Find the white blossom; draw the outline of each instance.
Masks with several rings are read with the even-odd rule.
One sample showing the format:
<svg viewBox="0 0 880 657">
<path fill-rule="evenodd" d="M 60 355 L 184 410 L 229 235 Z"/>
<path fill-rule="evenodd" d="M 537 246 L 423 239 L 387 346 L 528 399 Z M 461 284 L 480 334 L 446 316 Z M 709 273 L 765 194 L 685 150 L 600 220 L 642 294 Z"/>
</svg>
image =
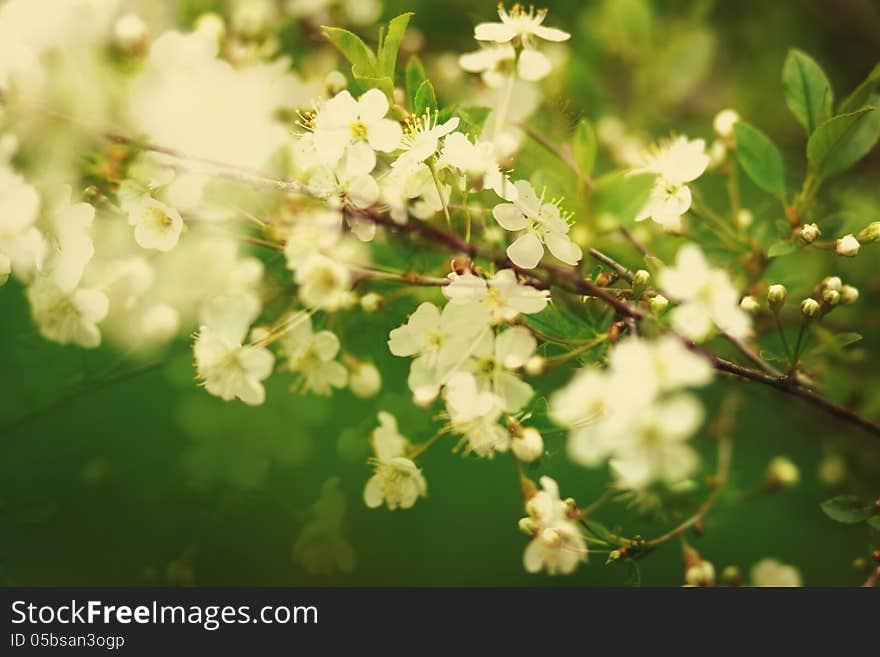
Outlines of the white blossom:
<svg viewBox="0 0 880 657">
<path fill-rule="evenodd" d="M 521 180 L 516 183 L 517 199 L 512 203 L 503 203 L 494 207 L 493 216 L 505 230 L 522 233 L 507 249 L 507 255 L 514 264 L 525 269 L 531 269 L 537 266 L 544 254 L 544 246 L 558 259 L 570 265 L 575 265 L 581 260 L 582 251 L 569 237 L 569 222 L 561 215 L 558 205 L 543 200 L 536 195 L 531 185 L 527 181 Z"/>
<path fill-rule="evenodd" d="M 373 163 L 369 170 L 375 166 L 375 151 L 392 152 L 400 146 L 402 130 L 398 122 L 385 118 L 389 108 L 388 101 L 384 93 L 377 89 L 370 89 L 356 100 L 347 90 L 343 90 L 325 103 L 318 111 L 314 119 L 314 144 L 321 162 L 332 165 L 337 163 L 349 148 L 356 144 L 368 144 L 367 157 L 372 157 Z"/>
<path fill-rule="evenodd" d="M 393 164 L 394 168 L 401 167 L 411 169 L 434 155 L 440 147 L 440 140 L 456 130 L 460 122 L 459 117 L 453 117 L 442 123 L 438 123 L 439 117 L 438 112 L 427 109 L 423 115 L 409 118 L 403 134 L 401 145 L 403 152 Z"/>
<path fill-rule="evenodd" d="M 371 442 L 375 456 L 372 460 L 374 467 L 374 474 L 367 482 L 364 492 L 364 501 L 369 508 L 377 508 L 384 503 L 390 510 L 411 508 L 419 497 L 427 496 L 427 486 L 421 471 L 412 460 L 404 457 L 410 442 L 398 432 L 396 418 L 387 412 L 379 412 L 380 426 L 372 433 Z"/>
<path fill-rule="evenodd" d="M 502 5 L 499 5 L 499 15 L 501 22 L 488 22 L 478 24 L 475 28 L 475 36 L 477 40 L 504 44 L 516 42 L 523 47 L 517 65 L 517 72 L 522 79 L 534 81 L 543 78 L 550 72 L 552 65 L 547 57 L 535 49 L 533 38 L 554 42 L 567 41 L 571 37 L 567 32 L 542 25 L 547 13 L 545 9 L 536 11 L 532 8 L 527 9 L 516 3 L 508 13 Z"/>
<path fill-rule="evenodd" d="M 579 564 L 586 561 L 588 554 L 586 542 L 577 525 L 568 515 L 568 506 L 560 497 L 557 482 L 546 475 L 540 478 L 541 489 L 526 502 L 527 519 L 526 523 L 534 537 L 526 548 L 523 558 L 525 570 L 533 574 L 544 570 L 549 574 L 571 574 Z"/>
<path fill-rule="evenodd" d="M 501 171 L 494 142 L 485 141 L 471 142 L 467 136 L 457 131 L 447 136 L 437 164 L 438 169 L 449 168 L 465 179 L 469 188 L 476 191 L 491 189 L 500 197 L 506 200 L 516 200 L 518 191 Z"/>
<path fill-rule="evenodd" d="M 479 343 L 490 335 L 487 329 L 489 318 L 485 308 L 477 304 L 459 305 L 449 304 L 441 311 L 433 304 L 426 302 L 421 304 L 409 318 L 406 324 L 391 331 L 388 344 L 392 355 L 404 357 L 415 356 L 408 380 L 409 385 L 418 403 L 427 403 L 434 399 L 447 378 L 473 354 Z"/>
<path fill-rule="evenodd" d="M 659 280 L 661 287 L 680 303 L 670 314 L 673 328 L 694 340 L 701 341 L 707 338 L 714 326 L 736 337 L 745 337 L 751 328 L 751 317 L 739 307 L 739 293 L 733 285 L 727 270 L 711 268 L 699 247 L 693 244 L 687 244 L 679 249 L 674 266 L 661 270 Z"/>
<path fill-rule="evenodd" d="M 445 389 L 444 396 L 452 428 L 466 438 L 471 451 L 482 457 L 491 457 L 496 453 L 507 451 L 510 446 L 510 436 L 508 431 L 498 424 L 504 402 L 498 395 L 487 389 L 480 389 L 474 375 L 468 372 L 460 371 L 450 376 Z"/>
<path fill-rule="evenodd" d="M 697 467 L 699 458 L 695 450 L 686 443 L 701 425 L 704 417 L 702 407 L 696 399 L 689 395 L 680 395 L 654 404 L 638 415 L 625 434 L 621 436 L 610 463 L 615 475 L 618 487 L 631 490 L 639 490 L 656 481 L 675 484 L 687 478 Z"/>
<path fill-rule="evenodd" d="M 307 307 L 320 309 L 333 313 L 354 300 L 351 291 L 352 280 L 349 267 L 335 259 L 321 254 L 316 253 L 305 260 L 296 270 L 295 280 L 299 286 L 298 294 L 300 299 Z"/>
<path fill-rule="evenodd" d="M 84 348 L 97 348 L 101 342 L 101 332 L 97 325 L 105 319 L 109 311 L 109 301 L 105 293 L 99 290 L 78 288 L 71 290 L 62 289 L 50 277 L 40 276 L 27 287 L 27 295 L 32 314 L 44 338 L 63 345 L 75 344 Z"/>
<path fill-rule="evenodd" d="M 288 327 L 280 340 L 281 349 L 285 359 L 285 366 L 288 370 L 303 374 L 305 389 L 324 396 L 330 395 L 333 388 L 345 387 L 348 377 L 348 373 L 344 366 L 335 360 L 341 346 L 338 337 L 329 330 L 314 331 L 310 316 L 301 313 L 291 316 L 287 321 Z"/>
<path fill-rule="evenodd" d="M 262 404 L 265 400 L 265 391 L 262 381 L 269 377 L 274 367 L 274 355 L 265 347 L 250 345 L 243 345 L 226 331 L 202 326 L 198 332 L 194 346 L 195 363 L 198 375 L 208 392 L 226 401 L 238 398 L 246 404 L 254 406 Z"/>
<path fill-rule="evenodd" d="M 20 176 L 0 164 L 0 254 L 8 260 L 10 269 L 18 276 L 28 280 L 33 273 L 42 266 L 47 250 L 45 240 L 36 225 L 40 203 L 38 192 Z"/>
<path fill-rule="evenodd" d="M 643 155 L 641 163 L 634 172 L 648 172 L 656 175 L 656 180 L 649 199 L 635 219 L 641 222 L 649 217 L 669 230 L 681 230 L 681 216 L 686 213 L 691 205 L 692 197 L 690 189 L 686 184 L 698 178 L 706 170 L 710 159 L 705 150 L 705 141 L 701 139 L 689 140 L 683 135 L 654 147 Z"/>
<path fill-rule="evenodd" d="M 751 572 L 751 585 L 755 587 L 800 587 L 803 585 L 800 573 L 796 567 L 789 565 L 785 565 L 774 559 L 763 559 L 753 565 Z"/>
<path fill-rule="evenodd" d="M 474 275 L 469 269 L 460 274 L 452 272 L 447 276 L 452 282 L 443 288 L 443 294 L 454 304 L 480 303 L 486 306 L 492 323 L 497 324 L 514 320 L 520 314 L 535 314 L 545 309 L 550 299 L 550 291 L 541 290 L 520 282 L 513 269 L 503 269 L 487 279 Z"/>
<path fill-rule="evenodd" d="M 139 202 L 134 204 L 129 211 L 129 224 L 135 227 L 134 236 L 139 246 L 146 249 L 153 249 L 165 252 L 172 250 L 177 244 L 184 226 L 183 220 L 178 211 L 157 200 L 146 196 Z"/>
</svg>

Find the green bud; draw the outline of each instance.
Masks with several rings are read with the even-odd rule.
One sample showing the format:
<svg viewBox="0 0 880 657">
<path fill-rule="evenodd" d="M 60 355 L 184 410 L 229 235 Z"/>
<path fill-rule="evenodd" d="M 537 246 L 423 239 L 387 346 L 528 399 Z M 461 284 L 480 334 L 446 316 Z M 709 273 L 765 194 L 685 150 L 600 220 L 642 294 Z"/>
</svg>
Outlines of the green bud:
<svg viewBox="0 0 880 657">
<path fill-rule="evenodd" d="M 778 313 L 784 304 L 787 296 L 787 290 L 784 285 L 778 284 L 774 284 L 769 287 L 767 297 L 767 301 L 769 306 L 773 312 Z"/>
<path fill-rule="evenodd" d="M 814 298 L 808 298 L 801 302 L 801 314 L 805 319 L 810 320 L 817 318 L 821 313 L 821 306 Z"/>
<path fill-rule="evenodd" d="M 740 308 L 744 311 L 750 314 L 757 314 L 760 310 L 760 305 L 756 297 L 749 295 L 742 298 L 740 304 Z"/>
<path fill-rule="evenodd" d="M 858 234 L 858 240 L 862 243 L 871 243 L 880 241 L 880 221 L 875 221 L 870 224 Z"/>
<path fill-rule="evenodd" d="M 667 308 L 669 304 L 669 300 L 662 295 L 658 294 L 651 298 L 649 303 L 652 314 L 658 315 L 662 314 Z"/>
</svg>

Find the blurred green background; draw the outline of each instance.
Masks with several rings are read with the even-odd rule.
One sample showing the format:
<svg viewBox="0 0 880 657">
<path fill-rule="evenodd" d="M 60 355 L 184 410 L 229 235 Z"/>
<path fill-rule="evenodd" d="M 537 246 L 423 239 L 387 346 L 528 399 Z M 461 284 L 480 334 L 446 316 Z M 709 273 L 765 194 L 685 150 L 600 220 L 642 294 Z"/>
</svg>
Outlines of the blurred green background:
<svg viewBox="0 0 880 657">
<path fill-rule="evenodd" d="M 568 578 L 526 575 L 520 561 L 527 539 L 515 525 L 523 514 L 516 473 L 509 459 L 479 460 L 451 453 L 451 439 L 422 457 L 430 495 L 408 511 L 368 510 L 360 497 L 369 473 L 367 440 L 379 409 L 396 414 L 403 434 L 418 442 L 434 434 L 431 414 L 412 407 L 405 385 L 407 362 L 388 355 L 384 339 L 414 306 L 409 303 L 361 319 L 343 340 L 353 353 L 378 364 L 386 383 L 377 400 L 358 400 L 345 390 L 331 399 L 290 395 L 283 375 L 269 381 L 267 405 L 254 409 L 215 400 L 194 385 L 191 355 L 184 341 L 143 361 L 106 348 L 91 353 L 43 342 L 31 323 L 21 288 L 12 282 L 0 290 L 0 583 L 7 585 L 116 585 L 139 584 L 261 585 L 623 585 L 634 580 L 630 568 L 603 566 L 602 554 Z M 690 128 L 707 137 L 713 113 L 729 105 L 759 125 L 789 152 L 802 153 L 803 136 L 781 99 L 780 68 L 789 46 L 804 48 L 820 62 L 841 94 L 858 84 L 880 55 L 880 7 L 874 2 L 649 2 L 642 0 L 550 3 L 549 24 L 572 31 L 572 58 L 556 91 L 567 114 L 596 118 L 612 110 L 633 127 L 656 135 Z M 853 463 L 876 457 L 876 443 L 793 399 L 742 384 L 746 399 L 735 441 L 733 486 L 693 544 L 719 568 L 733 563 L 745 569 L 767 556 L 799 566 L 808 585 L 857 584 L 865 578 L 850 566 L 853 558 L 867 556 L 867 530 L 830 522 L 817 504 L 837 492 L 817 482 L 818 460 L 830 450 L 848 455 Z M 358 555 L 353 574 L 308 575 L 291 553 L 324 481 L 338 476 L 347 501 L 344 534 Z M 472 25 L 493 18 L 495 2 L 387 2 L 385 16 L 411 10 L 430 50 L 473 50 Z M 558 477 L 564 493 L 584 504 L 601 492 L 608 473 L 575 467 L 565 460 L 563 433 L 547 435 L 548 456 L 528 474 Z M 787 453 L 801 467 L 802 483 L 792 490 L 754 496 L 748 503 L 726 506 L 734 495 L 759 483 L 770 458 Z M 680 585 L 680 552 L 672 542 L 640 562 L 642 585 Z M 862 327 L 867 353 L 878 353 L 876 254 L 859 261 L 869 327 Z M 596 516 L 607 525 L 649 537 L 669 529 L 675 520 L 640 520 L 621 506 L 610 505 Z M 859 200 L 877 208 L 880 154 L 875 153 L 859 166 Z M 721 390 L 735 384 L 721 382 L 703 396 L 711 410 L 718 407 Z M 189 16 L 218 3 L 193 2 L 182 13 Z M 698 438 L 712 468 L 711 444 Z"/>
</svg>

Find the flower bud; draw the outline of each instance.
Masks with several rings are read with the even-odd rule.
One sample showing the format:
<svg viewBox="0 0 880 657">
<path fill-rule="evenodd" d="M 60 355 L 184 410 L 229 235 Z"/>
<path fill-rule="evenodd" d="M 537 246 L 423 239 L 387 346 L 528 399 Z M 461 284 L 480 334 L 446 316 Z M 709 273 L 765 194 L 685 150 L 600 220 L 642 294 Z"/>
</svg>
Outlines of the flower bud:
<svg viewBox="0 0 880 657">
<path fill-rule="evenodd" d="M 835 250 L 837 254 L 846 257 L 855 257 L 858 253 L 860 249 L 860 243 L 851 233 L 835 241 Z"/>
<path fill-rule="evenodd" d="M 372 363 L 359 363 L 351 370 L 349 380 L 349 385 L 353 394 L 361 398 L 370 398 L 375 396 L 381 388 L 381 376 L 377 368 Z"/>
<path fill-rule="evenodd" d="M 645 287 L 650 284 L 651 276 L 649 272 L 645 270 L 641 269 L 636 271 L 633 277 L 633 286 L 639 286 Z"/>
<path fill-rule="evenodd" d="M 224 19 L 218 14 L 214 12 L 208 12 L 200 15 L 195 22 L 195 27 L 197 31 L 204 31 L 210 34 L 217 41 L 223 39 L 226 33 L 226 25 Z"/>
<path fill-rule="evenodd" d="M 840 291 L 842 287 L 842 281 L 840 277 L 834 276 L 824 278 L 821 284 L 821 288 L 825 289 L 829 289 L 833 290 Z"/>
<path fill-rule="evenodd" d="M 542 357 L 538 355 L 533 356 L 525 363 L 524 370 L 529 376 L 539 376 L 545 371 L 546 365 L 546 360 Z"/>
<path fill-rule="evenodd" d="M 769 287 L 767 297 L 767 301 L 769 306 L 773 312 L 778 313 L 784 304 L 787 296 L 787 290 L 784 285 L 778 284 L 774 284 Z"/>
<path fill-rule="evenodd" d="M 363 310 L 367 312 L 375 312 L 382 306 L 382 296 L 375 292 L 369 292 L 360 298 L 360 304 Z"/>
<path fill-rule="evenodd" d="M 800 474 L 798 467 L 791 460 L 784 456 L 777 456 L 771 460 L 768 466 L 766 474 L 766 479 L 769 484 L 775 487 L 784 488 L 789 488 L 794 486 L 799 482 Z"/>
<path fill-rule="evenodd" d="M 840 301 L 840 294 L 837 290 L 831 289 L 826 289 L 822 295 L 822 301 L 823 305 L 830 309 L 838 305 Z"/>
<path fill-rule="evenodd" d="M 127 53 L 132 53 L 144 49 L 147 43 L 148 35 L 148 28 L 145 22 L 137 14 L 129 13 L 121 16 L 117 19 L 114 25 L 112 34 L 113 44 L 120 50 Z"/>
<path fill-rule="evenodd" d="M 817 318 L 821 313 L 821 306 L 814 298 L 808 298 L 801 302 L 801 313 L 804 318 L 810 320 Z"/>
<path fill-rule="evenodd" d="M 754 219 L 754 214 L 750 210 L 746 209 L 740 209 L 736 216 L 736 221 L 739 227 L 744 229 L 749 227 L 753 223 Z"/>
<path fill-rule="evenodd" d="M 747 295 L 741 300 L 740 304 L 740 308 L 744 311 L 750 314 L 757 314 L 760 310 L 760 305 L 758 301 L 755 297 L 751 295 Z"/>
<path fill-rule="evenodd" d="M 667 308 L 669 304 L 668 299 L 662 295 L 658 294 L 651 298 L 649 303 L 652 314 L 658 315 L 662 314 Z"/>
<path fill-rule="evenodd" d="M 743 578 L 740 569 L 736 566 L 731 565 L 724 568 L 721 574 L 722 581 L 729 586 L 741 586 L 743 583 Z"/>
<path fill-rule="evenodd" d="M 335 95 L 348 87 L 348 82 L 344 74 L 337 70 L 333 70 L 326 75 L 324 81 L 325 86 L 329 94 Z"/>
<path fill-rule="evenodd" d="M 531 462 L 539 458 L 544 453 L 544 443 L 540 432 L 533 428 L 527 427 L 518 435 L 513 437 L 511 448 L 514 456 L 521 461 L 526 462 Z"/>
<path fill-rule="evenodd" d="M 859 290 L 855 287 L 851 285 L 843 285 L 840 290 L 840 300 L 843 305 L 850 305 L 855 303 L 859 298 Z"/>
<path fill-rule="evenodd" d="M 739 114 L 735 111 L 731 109 L 725 109 L 716 114 L 713 121 L 713 129 L 718 136 L 723 139 L 728 139 L 733 136 L 733 128 L 735 123 L 740 120 Z"/>
<path fill-rule="evenodd" d="M 815 222 L 810 224 L 807 224 L 801 227 L 799 232 L 801 240 L 806 244 L 810 244 L 812 243 L 821 236 L 821 231 Z"/>
<path fill-rule="evenodd" d="M 715 585 L 715 570 L 713 564 L 708 561 L 702 560 L 688 568 L 685 573 L 685 585 L 693 587 L 710 587 Z"/>
<path fill-rule="evenodd" d="M 633 294 L 635 298 L 640 298 L 649 285 L 652 277 L 648 271 L 640 269 L 641 270 L 636 271 L 633 277 L 632 286 Z"/>
<path fill-rule="evenodd" d="M 534 535 L 537 529 L 535 523 L 532 518 L 528 517 L 524 517 L 519 520 L 518 525 L 519 529 L 524 533 L 530 536 Z"/>
<path fill-rule="evenodd" d="M 862 243 L 871 243 L 880 241 L 880 221 L 875 221 L 870 224 L 858 234 L 858 240 Z"/>
</svg>

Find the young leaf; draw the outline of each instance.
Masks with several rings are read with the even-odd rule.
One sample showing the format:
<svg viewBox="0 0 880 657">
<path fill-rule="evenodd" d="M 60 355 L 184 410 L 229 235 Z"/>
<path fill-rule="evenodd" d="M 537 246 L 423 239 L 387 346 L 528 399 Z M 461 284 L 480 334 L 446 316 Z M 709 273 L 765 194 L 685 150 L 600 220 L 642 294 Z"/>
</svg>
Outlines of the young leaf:
<svg viewBox="0 0 880 657">
<path fill-rule="evenodd" d="M 377 69 L 377 62 L 375 54 L 358 36 L 344 29 L 324 26 L 322 30 L 327 39 L 334 44 L 352 65 L 352 72 L 355 77 L 381 77 L 381 73 Z"/>
<path fill-rule="evenodd" d="M 394 80 L 397 57 L 401 42 L 413 13 L 407 12 L 396 17 L 389 22 L 387 30 L 378 49 L 378 69 L 381 74 Z"/>
<path fill-rule="evenodd" d="M 794 244 L 787 240 L 778 241 L 770 246 L 767 252 L 767 257 L 772 258 L 782 257 L 793 253 L 797 250 Z"/>
<path fill-rule="evenodd" d="M 597 142 L 595 132 L 590 122 L 586 119 L 581 119 L 577 126 L 573 137 L 572 144 L 573 157 L 578 168 L 583 175 L 588 177 L 592 175 L 595 163 L 597 148 Z"/>
<path fill-rule="evenodd" d="M 734 125 L 737 158 L 744 171 L 757 186 L 767 192 L 781 198 L 785 196 L 785 179 L 784 162 L 781 154 L 777 147 L 764 133 L 747 123 L 740 121 Z"/>
<path fill-rule="evenodd" d="M 393 93 L 393 83 L 390 77 L 375 77 L 355 75 L 355 79 L 365 91 L 371 88 L 379 88 L 390 99 Z"/>
<path fill-rule="evenodd" d="M 841 523 L 852 524 L 862 522 L 869 518 L 873 512 L 873 505 L 852 495 L 842 495 L 822 502 L 820 506 L 823 512 L 833 520 Z"/>
<path fill-rule="evenodd" d="M 807 143 L 807 155 L 810 165 L 824 177 L 829 177 L 850 167 L 868 153 L 880 136 L 880 114 L 875 106 L 868 106 L 856 111 L 836 116 L 819 125 Z"/>
<path fill-rule="evenodd" d="M 416 102 L 416 95 L 422 83 L 427 80 L 426 72 L 422 63 L 418 56 L 414 55 L 408 61 L 405 73 L 405 82 L 408 105 L 411 111 L 415 113 Z"/>
<path fill-rule="evenodd" d="M 808 136 L 812 134 L 816 127 L 832 116 L 833 92 L 827 77 L 819 65 L 810 57 L 801 51 L 792 48 L 786 58 L 783 68 L 782 76 L 786 103 L 796 118 L 804 127 Z"/>
<path fill-rule="evenodd" d="M 413 113 L 417 115 L 421 115 L 427 110 L 434 111 L 438 106 L 436 96 L 433 86 L 430 81 L 425 80 L 419 87 L 416 93 L 413 109 Z"/>
<path fill-rule="evenodd" d="M 877 63 L 863 82 L 845 99 L 841 103 L 838 112 L 840 114 L 850 113 L 863 107 L 869 100 L 874 91 L 880 83 L 880 63 Z"/>
<path fill-rule="evenodd" d="M 492 108 L 477 106 L 464 108 L 457 108 L 455 114 L 460 118 L 460 125 L 459 129 L 463 132 L 470 134 L 472 138 L 478 138 L 482 132 L 483 128 Z M 442 115 L 437 122 L 443 122 Z"/>
</svg>

